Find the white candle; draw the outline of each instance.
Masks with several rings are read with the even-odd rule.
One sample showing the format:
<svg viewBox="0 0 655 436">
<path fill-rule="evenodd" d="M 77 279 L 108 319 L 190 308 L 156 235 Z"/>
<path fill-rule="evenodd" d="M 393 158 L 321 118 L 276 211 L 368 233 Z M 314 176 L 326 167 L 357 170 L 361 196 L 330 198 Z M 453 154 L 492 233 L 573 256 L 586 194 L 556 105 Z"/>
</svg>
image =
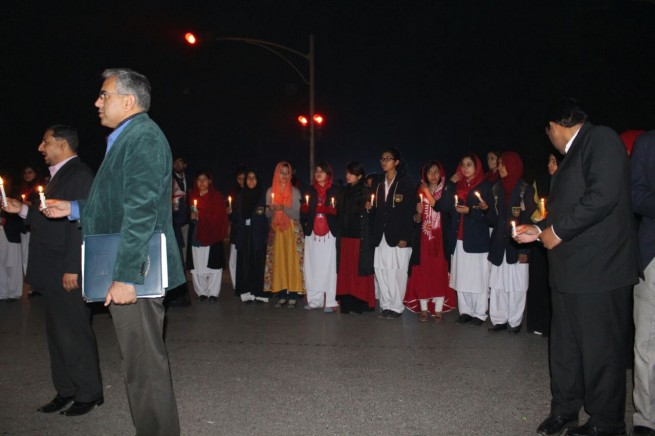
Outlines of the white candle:
<svg viewBox="0 0 655 436">
<path fill-rule="evenodd" d="M 545 211 L 546 213 L 545 206 L 545 199 L 543 198 L 540 199 L 539 207 L 540 213 L 542 217 L 545 217 Z"/>
<path fill-rule="evenodd" d="M 475 191 L 474 194 L 478 199 L 480 202 L 484 202 L 483 201 L 479 192 L 477 191 Z"/>
<path fill-rule="evenodd" d="M 422 193 L 419 194 L 420 198 L 420 202 L 423 203 L 424 197 Z"/>
<path fill-rule="evenodd" d="M 0 176 L 0 193 L 2 202 L 1 206 L 3 206 L 7 204 L 6 195 L 4 188 L 4 184 L 2 179 Z"/>
<path fill-rule="evenodd" d="M 371 198 L 370 201 L 371 205 L 374 205 L 375 195 L 376 194 L 371 194 Z"/>
<path fill-rule="evenodd" d="M 511 221 L 512 233 L 512 237 L 516 237 L 517 236 L 516 223 L 515 221 Z"/>
<path fill-rule="evenodd" d="M 309 205 L 309 195 L 307 195 L 305 196 L 306 202 L 306 204 Z"/>
<path fill-rule="evenodd" d="M 192 210 L 197 213 L 198 209 L 197 211 L 197 199 L 194 199 L 193 201 L 193 205 Z"/>
<path fill-rule="evenodd" d="M 275 199 L 274 201 L 275 196 L 274 193 L 271 193 L 271 204 L 274 204 Z"/>
<path fill-rule="evenodd" d="M 456 208 L 458 204 L 458 195 L 454 195 L 454 202 Z"/>
<path fill-rule="evenodd" d="M 335 205 L 335 199 L 333 196 L 331 199 L 330 205 L 331 203 L 331 207 L 333 207 L 334 209 Z"/>
<path fill-rule="evenodd" d="M 228 196 L 228 204 L 231 209 L 232 202 L 232 200 L 231 196 Z"/>
<path fill-rule="evenodd" d="M 38 186 L 38 187 L 40 202 L 41 209 L 45 209 L 46 207 L 46 198 L 44 193 L 43 192 L 43 188 L 40 186 Z"/>
<path fill-rule="evenodd" d="M 22 202 L 25 202 L 25 194 L 21 194 Z"/>
</svg>

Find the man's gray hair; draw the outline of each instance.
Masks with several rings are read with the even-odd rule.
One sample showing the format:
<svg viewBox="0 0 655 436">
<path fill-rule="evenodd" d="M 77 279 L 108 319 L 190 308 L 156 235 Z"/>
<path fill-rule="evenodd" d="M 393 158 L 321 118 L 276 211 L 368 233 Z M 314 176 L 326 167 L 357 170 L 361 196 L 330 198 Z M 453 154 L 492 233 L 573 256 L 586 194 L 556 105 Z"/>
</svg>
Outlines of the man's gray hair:
<svg viewBox="0 0 655 436">
<path fill-rule="evenodd" d="M 118 93 L 134 95 L 138 106 L 147 112 L 150 108 L 151 94 L 151 86 L 146 76 L 130 69 L 124 68 L 113 68 L 104 70 L 101 76 L 105 79 L 112 77 L 116 77 L 116 89 Z"/>
</svg>

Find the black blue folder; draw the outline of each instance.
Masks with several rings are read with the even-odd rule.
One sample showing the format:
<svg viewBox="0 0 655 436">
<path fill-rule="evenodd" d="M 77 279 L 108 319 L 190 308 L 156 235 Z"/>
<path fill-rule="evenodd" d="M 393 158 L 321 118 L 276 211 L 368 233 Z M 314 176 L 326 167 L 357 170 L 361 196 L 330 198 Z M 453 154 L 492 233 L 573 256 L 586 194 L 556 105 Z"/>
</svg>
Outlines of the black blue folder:
<svg viewBox="0 0 655 436">
<path fill-rule="evenodd" d="M 87 302 L 93 302 L 104 301 L 112 281 L 112 276 L 117 255 L 118 248 L 121 238 L 120 234 L 104 234 L 100 235 L 85 235 L 82 250 L 82 290 L 84 298 Z M 147 261 L 141 266 L 144 277 L 144 285 L 135 285 L 138 298 L 155 298 L 164 296 L 165 290 L 168 286 L 168 278 L 166 248 L 166 236 L 160 231 L 154 233 L 149 243 Z"/>
</svg>

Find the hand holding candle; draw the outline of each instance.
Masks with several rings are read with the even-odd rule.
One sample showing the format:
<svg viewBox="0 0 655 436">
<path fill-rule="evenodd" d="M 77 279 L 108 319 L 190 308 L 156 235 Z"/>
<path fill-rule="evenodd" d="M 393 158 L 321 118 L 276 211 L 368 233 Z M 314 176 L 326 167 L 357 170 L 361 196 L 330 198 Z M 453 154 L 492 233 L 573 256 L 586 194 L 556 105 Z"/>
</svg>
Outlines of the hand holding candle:
<svg viewBox="0 0 655 436">
<path fill-rule="evenodd" d="M 40 201 L 40 207 L 41 209 L 45 209 L 47 208 L 46 203 L 46 198 L 44 193 L 43 192 L 43 187 L 39 186 L 38 185 L 38 189 Z"/>
</svg>

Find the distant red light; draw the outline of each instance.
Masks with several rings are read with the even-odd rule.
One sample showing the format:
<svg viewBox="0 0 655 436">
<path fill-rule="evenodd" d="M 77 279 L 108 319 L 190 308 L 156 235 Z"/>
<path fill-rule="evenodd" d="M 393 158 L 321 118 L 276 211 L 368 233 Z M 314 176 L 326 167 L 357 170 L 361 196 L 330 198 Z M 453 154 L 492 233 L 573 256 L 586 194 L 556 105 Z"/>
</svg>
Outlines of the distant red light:
<svg viewBox="0 0 655 436">
<path fill-rule="evenodd" d="M 320 126 L 323 124 L 324 120 L 323 116 L 319 114 L 315 114 L 313 118 L 316 125 Z"/>
<path fill-rule="evenodd" d="M 186 41 L 188 44 L 192 45 L 196 44 L 197 40 L 197 39 L 193 33 L 189 32 L 187 32 L 184 37 Z"/>
<path fill-rule="evenodd" d="M 303 126 L 307 126 L 309 122 L 308 118 L 302 115 L 297 118 L 299 123 Z"/>
</svg>

